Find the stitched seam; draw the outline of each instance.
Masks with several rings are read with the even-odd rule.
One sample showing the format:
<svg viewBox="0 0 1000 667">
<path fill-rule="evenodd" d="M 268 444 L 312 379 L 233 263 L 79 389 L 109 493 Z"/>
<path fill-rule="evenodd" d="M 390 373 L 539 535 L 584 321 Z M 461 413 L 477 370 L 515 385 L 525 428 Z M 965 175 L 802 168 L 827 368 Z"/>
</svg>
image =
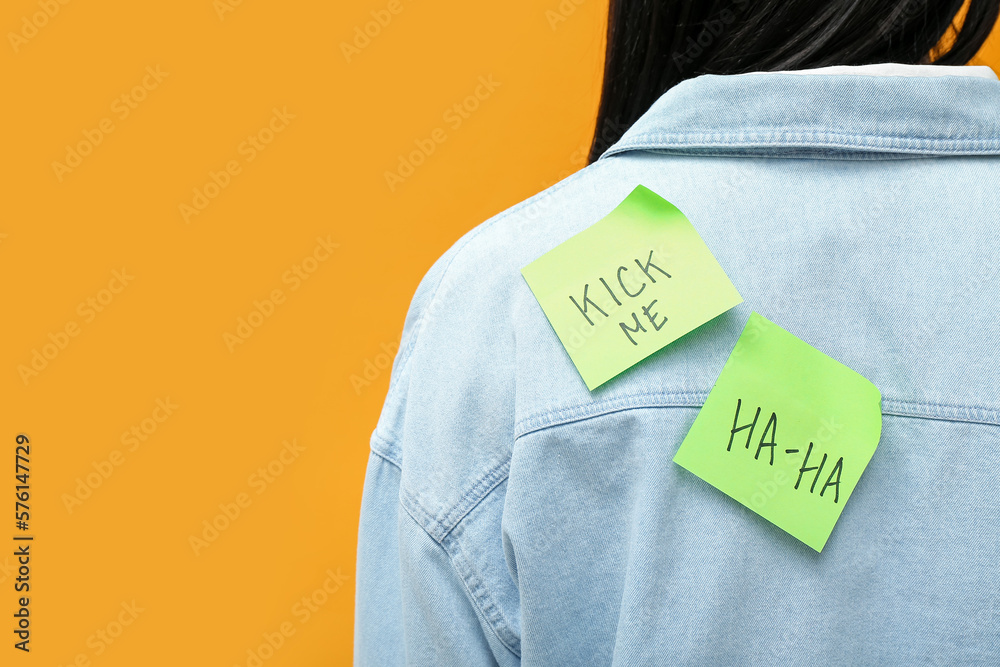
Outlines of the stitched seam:
<svg viewBox="0 0 1000 667">
<path fill-rule="evenodd" d="M 892 399 L 883 399 L 882 408 L 883 414 L 897 416 L 977 423 L 992 425 L 1000 425 L 1000 410 L 991 409 L 980 407 L 958 405 L 934 402 L 920 402 Z M 926 411 L 921 414 L 921 408 Z"/>
<path fill-rule="evenodd" d="M 872 161 L 938 159 L 946 157 L 985 157 L 994 153 L 967 153 L 963 152 L 939 153 L 892 150 L 881 151 L 841 150 L 829 147 L 822 149 L 814 147 L 777 148 L 771 147 L 756 146 L 754 147 L 733 147 L 729 150 L 711 147 L 667 148 L 662 147 L 629 149 L 612 157 L 618 157 L 637 152 L 643 152 L 669 156 L 717 157 L 738 158 L 793 159 L 797 158 L 851 161 Z"/>
<path fill-rule="evenodd" d="M 480 503 L 500 484 L 508 478 L 511 459 L 508 456 L 479 480 L 468 492 L 464 493 L 461 501 L 455 504 L 451 511 L 441 518 L 439 522 L 444 531 L 442 537 L 443 541 L 453 529 Z"/>
<path fill-rule="evenodd" d="M 566 424 L 590 419 L 618 412 L 635 409 L 676 408 L 701 408 L 709 392 L 676 392 L 667 394 L 651 393 L 558 409 L 530 416 L 519 421 L 515 434 L 515 440 L 535 432 Z M 1000 425 L 1000 411 L 984 408 L 937 403 L 883 399 L 882 415 L 996 425 Z"/>
<path fill-rule="evenodd" d="M 701 407 L 708 395 L 707 391 L 694 392 L 646 393 L 606 400 L 595 403 L 578 405 L 540 413 L 526 417 L 518 422 L 515 432 L 515 440 L 530 433 L 563 423 L 580 420 L 633 408 L 654 407 Z"/>
<path fill-rule="evenodd" d="M 433 516 L 408 492 L 401 485 L 400 489 L 399 500 L 401 505 L 414 520 L 436 542 L 440 543 L 444 536 L 445 532 Z"/>
<path fill-rule="evenodd" d="M 490 593 L 489 589 L 473 568 L 471 563 L 465 557 L 458 540 L 450 536 L 441 546 L 449 556 L 453 566 L 462 581 L 470 597 L 486 618 L 491 629 L 502 645 L 515 656 L 520 658 L 520 639 L 512 628 L 510 623 Z"/>
<path fill-rule="evenodd" d="M 401 458 L 398 457 L 394 443 L 381 436 L 377 431 L 373 431 L 370 443 L 370 448 L 372 452 L 395 466 L 401 470 L 402 466 Z"/>
<path fill-rule="evenodd" d="M 453 571 L 462 585 L 470 602 L 482 613 L 490 629 L 502 645 L 516 657 L 520 658 L 519 640 L 481 580 L 475 574 L 464 558 L 460 548 L 454 540 L 450 540 L 449 544 L 457 554 L 453 554 L 446 546 L 431 535 L 405 504 L 400 503 L 406 513 L 445 554 Z M 516 645 L 517 649 L 513 648 L 511 644 Z"/>
<path fill-rule="evenodd" d="M 716 145 L 744 145 L 749 143 L 770 142 L 781 144 L 797 141 L 829 143 L 835 141 L 838 145 L 875 146 L 911 146 L 972 144 L 985 146 L 1000 145 L 1000 137 L 978 138 L 971 136 L 942 137 L 889 135 L 873 135 L 812 130 L 780 130 L 763 128 L 756 130 L 745 130 L 738 133 L 724 131 L 710 132 L 648 132 L 634 136 L 621 145 L 628 146 L 649 142 L 677 144 L 695 142 Z"/>
<path fill-rule="evenodd" d="M 443 542 L 461 521 L 498 486 L 508 478 L 510 462 L 509 456 L 484 474 L 448 509 L 433 515 L 421 502 L 417 496 L 401 486 L 400 499 L 418 522 L 437 542 Z"/>
<path fill-rule="evenodd" d="M 926 151 L 934 150 L 958 153 L 962 151 L 961 145 L 969 145 L 964 151 L 985 152 L 1000 147 L 1000 138 L 980 139 L 966 137 L 948 138 L 882 136 L 811 131 L 797 131 L 779 132 L 766 130 L 759 132 L 746 132 L 738 135 L 730 133 L 646 133 L 629 139 L 627 143 L 613 146 L 604 153 L 601 158 L 632 150 L 663 149 L 663 145 L 711 148 L 737 148 L 794 146 L 799 147 L 821 147 L 862 148 L 878 152 L 894 150 Z"/>
<path fill-rule="evenodd" d="M 397 468 L 402 473 L 402 469 L 400 464 L 391 458 L 380 452 L 372 448 L 371 453 Z"/>
</svg>

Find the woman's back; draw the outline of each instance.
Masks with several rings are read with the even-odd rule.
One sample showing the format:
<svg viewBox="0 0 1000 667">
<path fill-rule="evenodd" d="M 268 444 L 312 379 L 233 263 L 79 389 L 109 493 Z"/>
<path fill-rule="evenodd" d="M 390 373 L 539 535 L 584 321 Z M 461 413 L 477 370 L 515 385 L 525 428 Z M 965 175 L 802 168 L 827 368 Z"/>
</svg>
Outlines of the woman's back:
<svg viewBox="0 0 1000 667">
<path fill-rule="evenodd" d="M 698 77 L 669 90 L 598 163 L 470 232 L 431 269 L 413 300 L 384 411 L 373 436 L 359 544 L 357 658 L 360 663 L 499 664 L 952 664 L 1000 664 L 1000 370 L 1000 229 L 1000 83 L 988 69 L 899 67 Z M 871 380 L 883 394 L 880 445 L 821 554 L 813 550 L 672 462 L 752 310 L 758 312 Z M 581 378 L 520 273 L 521 268 L 608 214 L 638 185 L 645 185 L 685 213 L 745 301 L 591 392 Z"/>
</svg>

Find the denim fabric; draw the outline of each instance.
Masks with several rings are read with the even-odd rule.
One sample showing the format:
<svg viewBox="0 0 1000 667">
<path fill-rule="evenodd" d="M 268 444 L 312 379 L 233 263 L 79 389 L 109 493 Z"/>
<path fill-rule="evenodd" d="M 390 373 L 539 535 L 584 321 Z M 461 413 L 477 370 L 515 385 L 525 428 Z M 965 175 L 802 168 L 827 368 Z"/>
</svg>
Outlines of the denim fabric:
<svg viewBox="0 0 1000 667">
<path fill-rule="evenodd" d="M 360 665 L 897 665 L 1000 665 L 1000 229 L 1000 81 L 972 77 L 764 73 L 700 77 L 673 88 L 597 163 L 469 232 L 430 269 L 414 295 L 381 417 L 372 436 L 359 535 L 355 661 Z M 884 397 L 881 443 L 821 555 L 671 462 L 702 405 L 752 309 L 874 381 Z M 639 183 L 652 189 L 684 211 L 746 301 L 593 391 L 588 391 L 518 270 L 609 213 Z"/>
</svg>

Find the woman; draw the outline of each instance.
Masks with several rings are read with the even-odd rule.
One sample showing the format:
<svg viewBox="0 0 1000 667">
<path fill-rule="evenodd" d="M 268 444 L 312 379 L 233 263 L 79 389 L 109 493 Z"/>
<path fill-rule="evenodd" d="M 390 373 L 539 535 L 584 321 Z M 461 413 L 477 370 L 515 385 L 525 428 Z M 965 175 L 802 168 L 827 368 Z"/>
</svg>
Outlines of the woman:
<svg viewBox="0 0 1000 667">
<path fill-rule="evenodd" d="M 953 29 L 962 1 L 912 0 L 807 2 L 803 0 L 611 1 L 605 80 L 590 167 L 469 232 L 430 269 L 413 298 L 382 415 L 372 437 L 361 519 L 357 581 L 356 662 L 363 665 L 914 664 L 1000 664 L 1000 502 L 995 490 L 1000 454 L 999 298 L 1000 82 L 987 67 L 965 67 L 994 26 L 1000 1 L 971 0 Z M 876 452 L 821 554 L 672 462 L 754 310 L 867 378 L 881 391 L 882 432 Z M 640 184 L 683 211 L 745 301 L 590 391 L 520 270 L 609 214 Z M 832 413 L 826 423 L 835 435 L 846 417 Z M 764 504 L 775 494 L 762 484 Z"/>
</svg>

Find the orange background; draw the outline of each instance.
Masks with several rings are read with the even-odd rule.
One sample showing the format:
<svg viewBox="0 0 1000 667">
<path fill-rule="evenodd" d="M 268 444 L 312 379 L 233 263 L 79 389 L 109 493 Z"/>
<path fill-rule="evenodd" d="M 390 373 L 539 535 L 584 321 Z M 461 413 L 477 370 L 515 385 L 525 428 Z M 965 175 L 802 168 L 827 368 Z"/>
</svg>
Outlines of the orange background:
<svg viewBox="0 0 1000 667">
<path fill-rule="evenodd" d="M 489 3 L 400 0 L 265 3 L 258 0 L 187 0 L 167 4 L 116 0 L 8 0 L 0 17 L 7 39 L 0 61 L 5 102 L 4 216 L 0 217 L 0 271 L 4 315 L 0 392 L 0 443 L 10 464 L 0 470 L 2 554 L 13 554 L 14 436 L 24 432 L 31 437 L 31 653 L 13 650 L 14 557 L 0 555 L 1 664 L 65 665 L 254 665 L 296 665 L 350 664 L 356 536 L 368 441 L 387 389 L 389 354 L 395 349 L 409 299 L 431 263 L 468 229 L 584 166 L 599 90 L 606 3 L 595 0 Z M 385 177 L 422 146 L 417 165 L 398 180 Z M 357 31 L 380 18 L 376 36 L 363 40 Z M 1000 63 L 1000 52 L 991 47 L 982 59 Z"/>
</svg>

